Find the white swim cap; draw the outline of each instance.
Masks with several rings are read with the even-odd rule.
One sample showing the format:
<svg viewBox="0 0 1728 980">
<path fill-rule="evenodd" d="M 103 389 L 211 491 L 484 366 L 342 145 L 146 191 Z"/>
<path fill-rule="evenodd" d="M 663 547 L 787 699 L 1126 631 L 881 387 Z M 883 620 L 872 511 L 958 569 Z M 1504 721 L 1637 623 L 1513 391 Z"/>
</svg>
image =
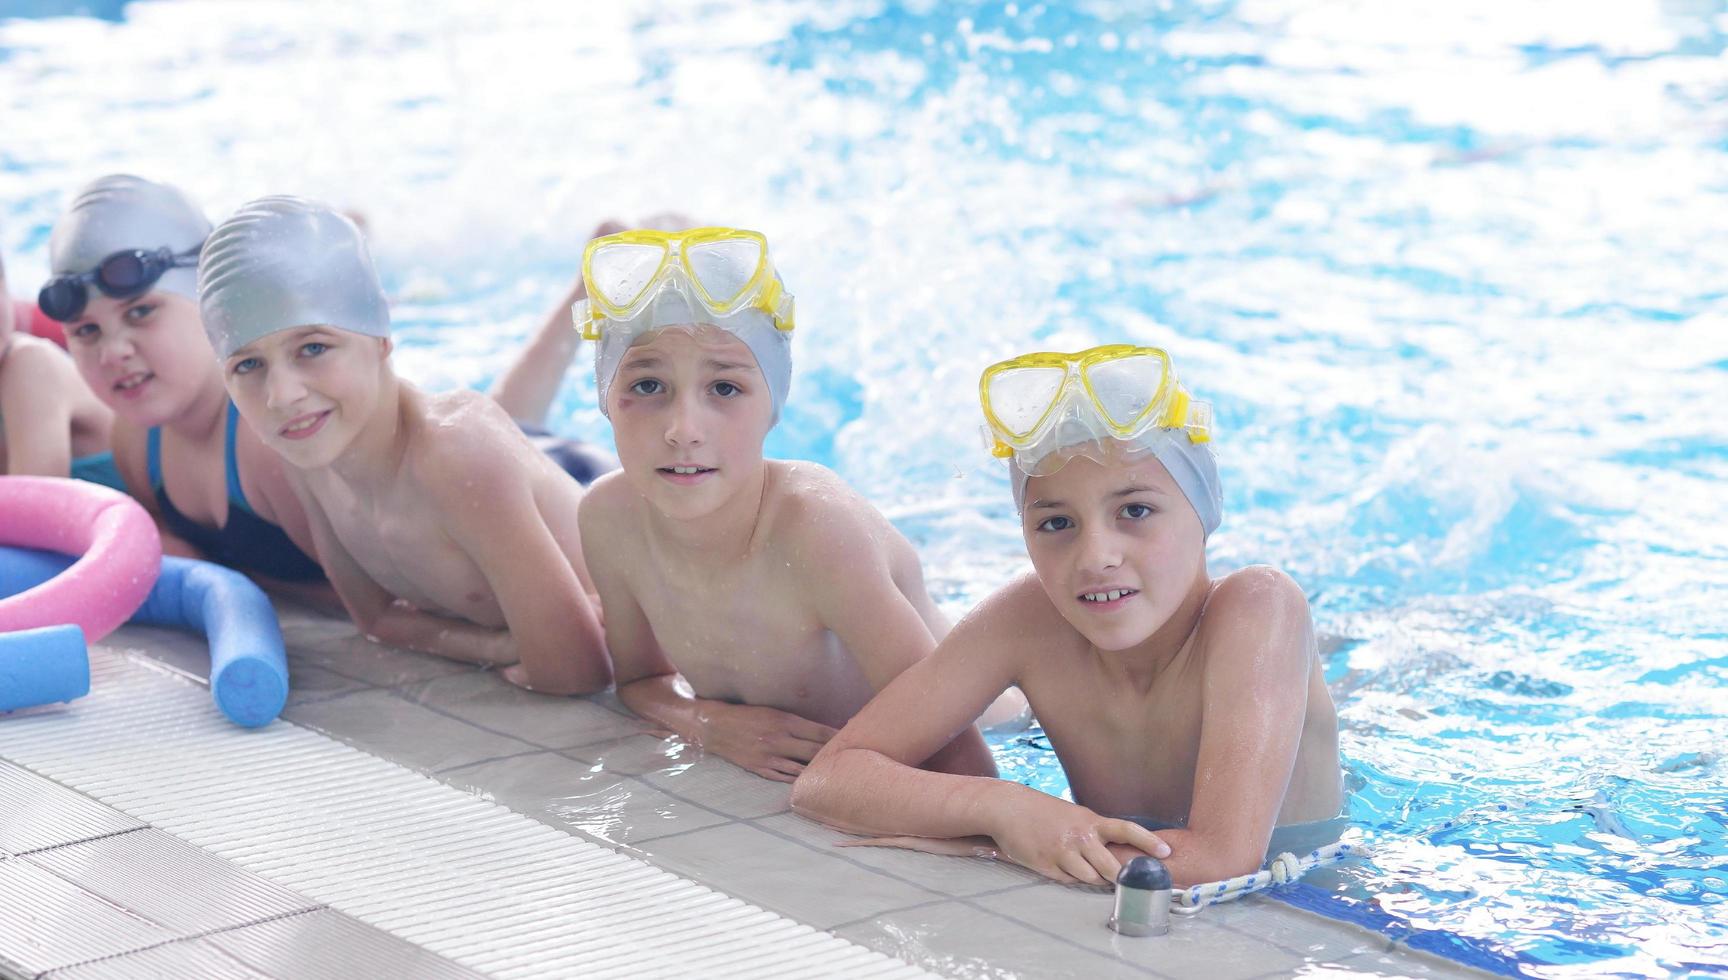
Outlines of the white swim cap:
<svg viewBox="0 0 1728 980">
<path fill-rule="evenodd" d="M 595 374 L 600 410 L 606 414 L 608 392 L 627 349 L 664 328 L 710 324 L 736 336 L 750 349 L 764 377 L 772 402 L 772 424 L 777 422 L 789 392 L 792 371 L 791 350 L 791 331 L 778 329 L 770 315 L 758 309 L 746 307 L 725 315 L 716 315 L 690 295 L 681 275 L 673 275 L 642 313 L 625 321 L 607 320 L 596 347 Z"/>
<path fill-rule="evenodd" d="M 168 248 L 177 254 L 197 249 L 211 232 L 210 222 L 179 189 L 124 174 L 101 177 L 82 188 L 52 230 L 49 246 L 51 274 L 58 275 L 88 273 L 116 252 Z M 190 266 L 168 269 L 153 286 L 196 299 L 197 273 Z"/>
<path fill-rule="evenodd" d="M 254 200 L 221 223 L 210 236 L 199 263 L 198 280 L 204 326 L 219 359 L 271 333 L 303 326 L 326 325 L 359 334 L 383 338 L 391 335 L 388 305 L 362 233 L 350 219 L 324 204 L 292 196 L 274 196 Z"/>
<path fill-rule="evenodd" d="M 1198 516 L 1207 537 L 1221 524 L 1222 508 L 1221 483 L 1211 442 L 1195 443 L 1182 429 L 1152 429 L 1129 440 L 1113 441 L 1131 463 L 1138 454 L 1150 453 L 1162 463 Z M 1017 512 L 1024 512 L 1026 488 L 1031 477 L 1022 466 L 1009 462 L 1009 473 Z M 1097 437 L 1086 430 L 1076 430 L 1076 441 L 1064 444 L 1071 450 L 1098 446 Z M 1101 455 L 1095 447 L 1081 454 L 1093 457 Z"/>
</svg>

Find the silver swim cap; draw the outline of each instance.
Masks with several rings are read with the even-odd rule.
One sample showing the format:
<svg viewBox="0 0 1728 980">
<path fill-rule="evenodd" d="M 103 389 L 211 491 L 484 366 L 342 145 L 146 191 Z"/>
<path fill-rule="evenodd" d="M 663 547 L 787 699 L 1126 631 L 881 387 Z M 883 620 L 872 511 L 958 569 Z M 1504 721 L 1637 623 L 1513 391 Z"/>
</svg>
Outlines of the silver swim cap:
<svg viewBox="0 0 1728 980">
<path fill-rule="evenodd" d="M 218 357 L 225 359 L 238 349 L 277 331 L 312 325 L 328 325 L 354 333 L 383 338 L 390 336 L 389 309 L 363 236 L 351 220 L 324 204 L 291 196 L 271 196 L 248 203 L 216 228 L 204 249 L 197 272 L 203 323 Z"/>
<path fill-rule="evenodd" d="M 1121 444 L 1131 462 L 1137 454 L 1150 453 L 1162 463 L 1195 511 L 1207 537 L 1220 525 L 1222 513 L 1221 483 L 1210 442 L 1196 443 L 1182 429 L 1153 429 Z M 1030 477 L 1021 467 L 1009 462 L 1009 473 L 1017 511 L 1024 512 L 1026 490 Z"/>
<path fill-rule="evenodd" d="M 168 247 L 178 254 L 197 249 L 211 232 L 209 220 L 177 189 L 129 175 L 107 175 L 83 187 L 53 228 L 49 244 L 51 275 L 88 273 L 114 253 L 136 249 L 151 250 Z M 196 299 L 197 275 L 193 268 L 171 268 L 158 279 L 153 287 Z"/>
<path fill-rule="evenodd" d="M 791 331 L 777 329 L 770 315 L 758 309 L 746 308 L 721 316 L 713 313 L 687 293 L 687 288 L 678 276 L 664 287 L 646 310 L 627 321 L 607 321 L 596 348 L 595 373 L 600 411 L 607 414 L 607 396 L 613 380 L 629 347 L 664 327 L 710 324 L 736 336 L 750 349 L 764 377 L 772 402 L 772 424 L 777 423 L 789 392 L 792 371 L 791 350 Z"/>
</svg>

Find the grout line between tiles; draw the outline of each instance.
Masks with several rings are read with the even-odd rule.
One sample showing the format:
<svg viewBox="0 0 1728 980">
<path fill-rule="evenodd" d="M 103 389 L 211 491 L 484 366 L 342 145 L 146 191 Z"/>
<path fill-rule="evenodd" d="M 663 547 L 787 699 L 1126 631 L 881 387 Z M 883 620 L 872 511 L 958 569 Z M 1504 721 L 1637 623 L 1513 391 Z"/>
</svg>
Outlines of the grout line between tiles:
<svg viewBox="0 0 1728 980">
<path fill-rule="evenodd" d="M 432 770 L 432 773 L 440 777 L 452 774 L 458 774 L 462 770 L 491 763 L 530 756 L 550 753 L 557 754 L 555 751 L 539 747 L 535 747 L 524 751 L 514 752 L 450 766 L 442 769 Z"/>
<path fill-rule="evenodd" d="M 944 904 L 953 900 L 948 898 L 938 898 L 932 900 L 896 908 L 886 909 L 876 913 L 833 925 L 826 929 L 830 932 L 837 932 L 842 929 L 873 922 L 884 917 L 918 910 Z"/>
<path fill-rule="evenodd" d="M 1073 941 L 1064 935 L 1050 931 L 1039 925 L 1035 925 L 1019 919 L 1015 919 L 982 907 L 965 898 L 957 898 L 953 900 L 977 912 L 1004 920 L 1021 928 L 1027 929 L 1057 941 L 1069 947 L 1090 953 L 1097 953 L 1113 959 L 1137 971 L 1155 976 L 1162 976 L 1151 968 L 1118 956 L 1092 949 Z"/>
</svg>

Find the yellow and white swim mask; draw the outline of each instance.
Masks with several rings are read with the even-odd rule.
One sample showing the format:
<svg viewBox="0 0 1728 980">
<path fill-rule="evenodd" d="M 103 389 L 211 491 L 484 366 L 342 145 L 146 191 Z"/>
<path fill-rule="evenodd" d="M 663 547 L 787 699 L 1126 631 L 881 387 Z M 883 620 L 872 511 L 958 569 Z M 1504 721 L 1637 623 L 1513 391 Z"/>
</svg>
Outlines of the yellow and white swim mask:
<svg viewBox="0 0 1728 980">
<path fill-rule="evenodd" d="M 791 371 L 790 340 L 794 325 L 794 301 L 771 262 L 765 237 L 757 232 L 731 228 L 707 227 L 678 232 L 628 231 L 592 240 L 584 254 L 584 284 L 588 296 L 571 308 L 575 325 L 586 339 L 597 340 L 596 378 L 600 404 L 604 412 L 607 391 L 626 350 L 640 338 L 665 327 L 710 324 L 737 335 L 753 352 L 773 398 L 776 421 L 789 391 Z"/>
<path fill-rule="evenodd" d="M 1221 520 L 1221 492 L 1211 447 L 1212 417 L 1211 404 L 1193 399 L 1178 379 L 1169 354 L 1160 348 L 1115 344 L 1072 353 L 1035 352 L 990 365 L 980 378 L 980 398 L 993 455 L 1010 460 L 1017 507 L 1021 505 L 1028 478 L 1051 474 L 1079 454 L 1103 461 L 1149 451 L 1161 461 L 1185 493 L 1209 534 Z"/>
</svg>

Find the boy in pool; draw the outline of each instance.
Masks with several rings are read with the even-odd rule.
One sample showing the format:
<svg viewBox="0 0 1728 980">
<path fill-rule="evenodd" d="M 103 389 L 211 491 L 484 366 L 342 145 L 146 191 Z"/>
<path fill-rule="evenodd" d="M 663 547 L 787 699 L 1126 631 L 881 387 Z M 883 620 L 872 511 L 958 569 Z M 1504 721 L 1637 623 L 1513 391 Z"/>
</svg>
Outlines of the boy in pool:
<svg viewBox="0 0 1728 980">
<path fill-rule="evenodd" d="M 1000 855 L 1059 881 L 1098 884 L 1113 880 L 1122 862 L 1140 851 L 1164 858 L 1178 884 L 1217 880 L 1259 868 L 1275 826 L 1327 820 L 1340 813 L 1341 780 L 1334 709 L 1322 675 L 1305 597 L 1294 581 L 1275 569 L 1256 565 L 1213 580 L 1206 569 L 1205 541 L 1220 521 L 1221 493 L 1209 437 L 1210 407 L 1192 401 L 1159 349 L 1113 345 L 1075 354 L 1033 354 L 994 365 L 982 377 L 981 396 L 998 455 L 1010 457 L 1010 475 L 1034 572 L 1005 585 L 960 622 L 932 656 L 900 676 L 823 749 L 794 787 L 796 811 L 846 831 L 897 837 L 887 843 L 938 851 Z M 1008 685 L 1018 683 L 1030 701 L 1070 781 L 1073 804 L 1008 781 L 919 772 L 910 766 L 945 741 Z"/>
<path fill-rule="evenodd" d="M 0 474 L 74 477 L 125 490 L 109 449 L 113 414 L 83 383 L 70 357 L 54 343 L 32 334 L 22 317 L 34 314 L 34 306 L 13 303 L 7 290 L 5 268 L 0 261 Z"/>
<path fill-rule="evenodd" d="M 212 232 L 198 267 L 203 320 L 229 391 L 250 427 L 285 460 L 290 482 L 304 506 L 320 560 L 358 627 L 374 640 L 472 663 L 508 665 L 504 677 L 532 690 L 561 694 L 589 693 L 607 686 L 610 670 L 575 519 L 583 487 L 534 448 L 497 402 L 473 390 L 430 395 L 397 378 L 392 368 L 389 312 L 365 242 L 353 222 L 328 207 L 293 197 L 269 197 L 247 204 Z"/>
<path fill-rule="evenodd" d="M 764 460 L 762 446 L 786 399 L 791 376 L 792 301 L 769 260 L 766 241 L 755 232 L 708 227 L 678 233 L 628 232 L 591 241 L 584 262 L 588 300 L 575 306 L 578 326 L 598 343 L 595 368 L 600 405 L 612 423 L 623 469 L 596 482 L 581 509 L 580 523 L 602 604 L 622 702 L 638 714 L 759 776 L 789 783 L 835 731 L 893 678 L 926 656 L 948 626 L 925 590 L 919 559 L 908 542 L 874 509 L 828 470 L 815 464 Z M 987 750 L 969 717 L 912 762 L 958 772 L 995 772 Z"/>
</svg>

